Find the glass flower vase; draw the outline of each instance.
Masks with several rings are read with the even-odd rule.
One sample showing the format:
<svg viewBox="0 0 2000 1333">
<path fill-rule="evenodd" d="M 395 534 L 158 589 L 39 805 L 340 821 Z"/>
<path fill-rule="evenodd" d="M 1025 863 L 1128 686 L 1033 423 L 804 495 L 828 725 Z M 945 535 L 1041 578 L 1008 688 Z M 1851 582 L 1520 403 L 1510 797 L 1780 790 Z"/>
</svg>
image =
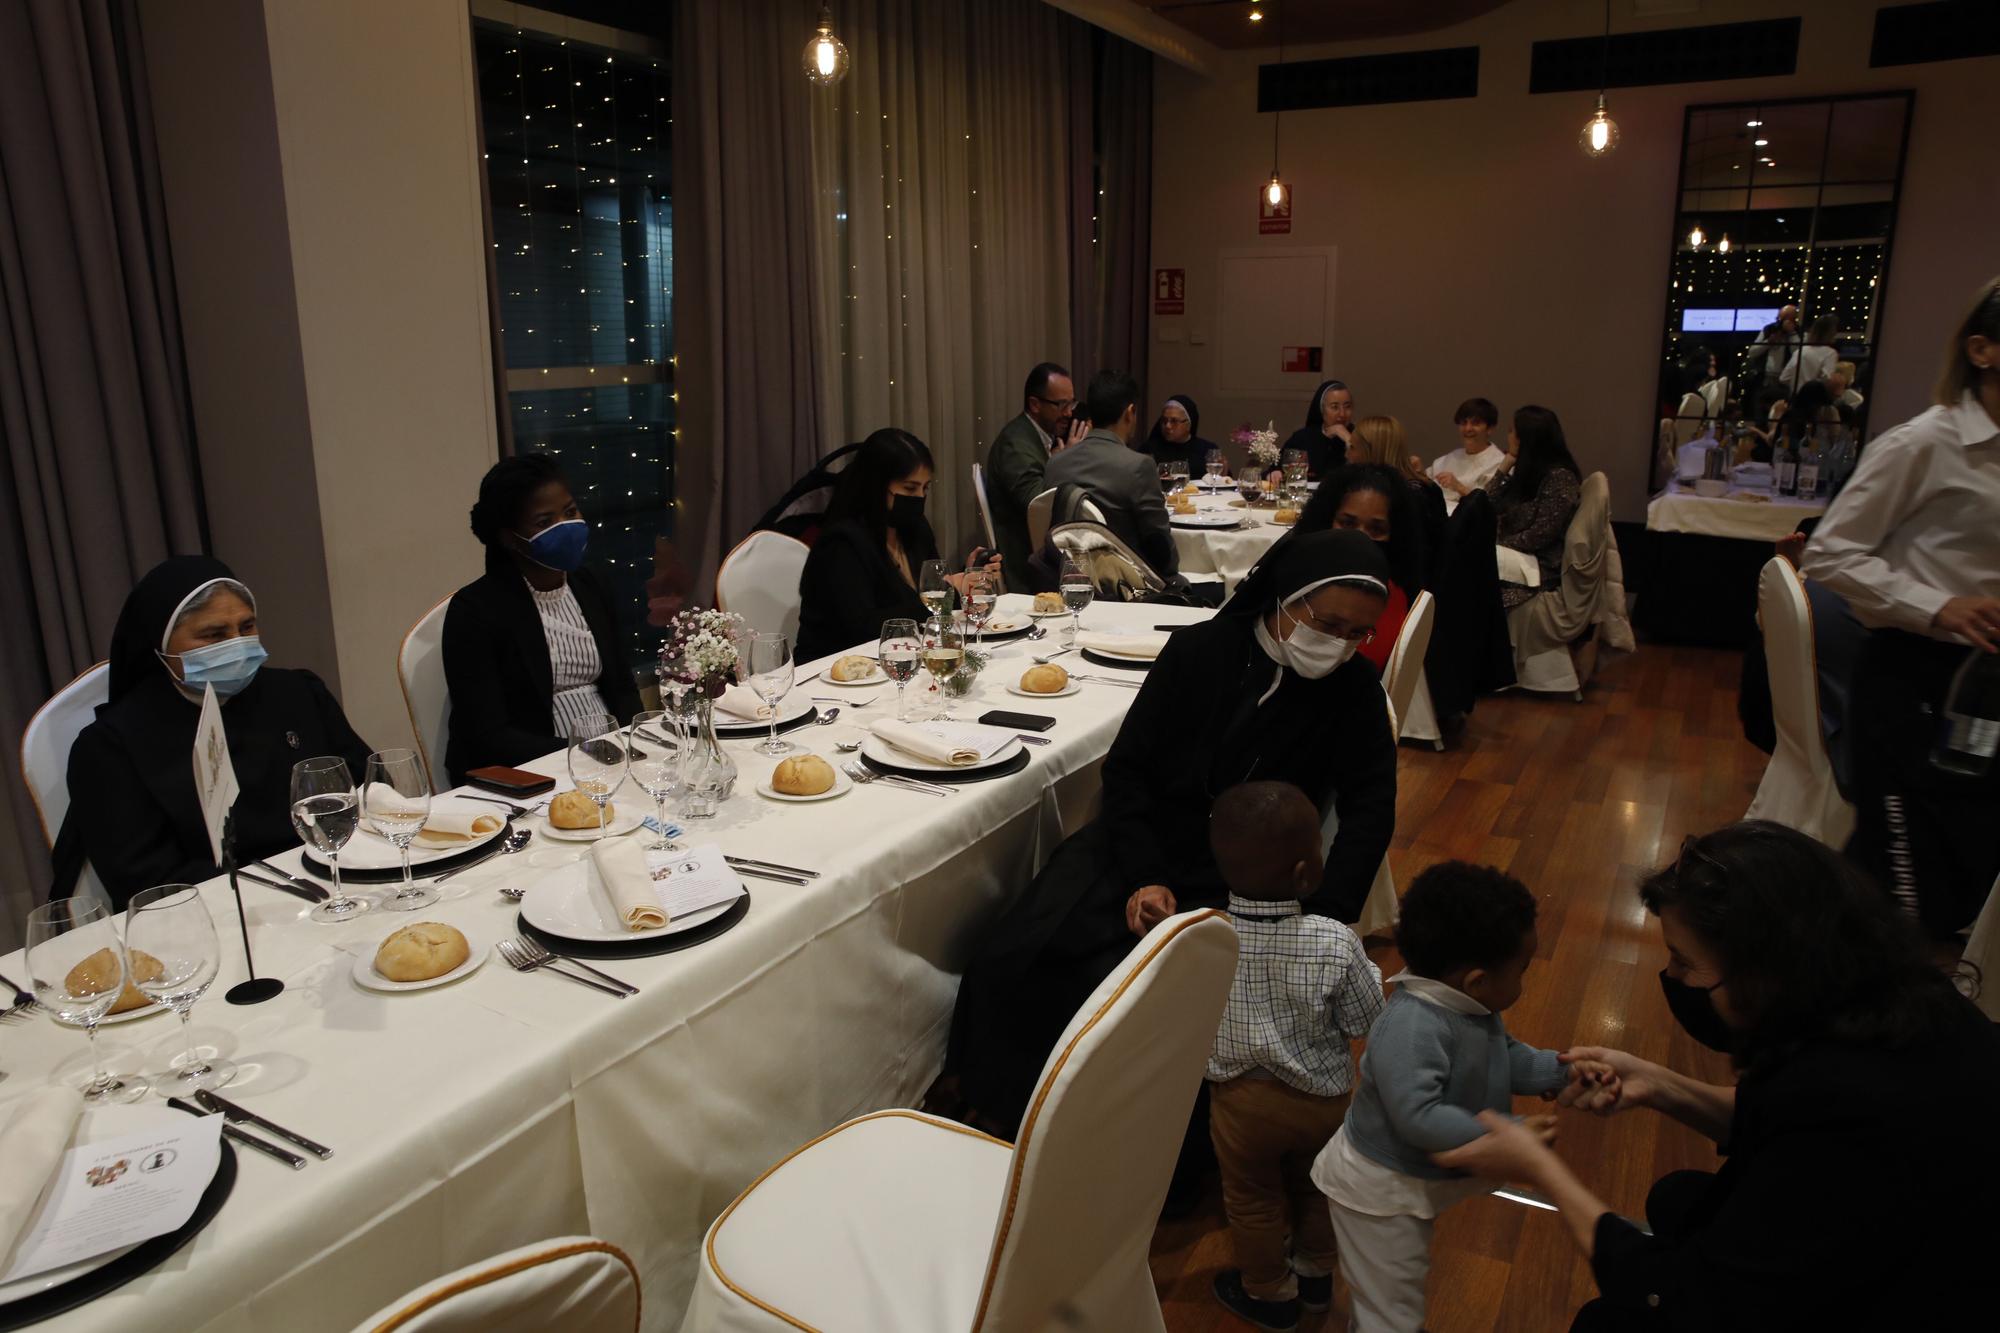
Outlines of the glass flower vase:
<svg viewBox="0 0 2000 1333">
<path fill-rule="evenodd" d="M 738 768 L 722 746 L 715 732 L 713 700 L 705 695 L 697 695 L 689 700 L 684 716 L 684 730 L 687 737 L 680 816 L 685 820 L 713 818 L 719 804 L 731 796 Z"/>
</svg>

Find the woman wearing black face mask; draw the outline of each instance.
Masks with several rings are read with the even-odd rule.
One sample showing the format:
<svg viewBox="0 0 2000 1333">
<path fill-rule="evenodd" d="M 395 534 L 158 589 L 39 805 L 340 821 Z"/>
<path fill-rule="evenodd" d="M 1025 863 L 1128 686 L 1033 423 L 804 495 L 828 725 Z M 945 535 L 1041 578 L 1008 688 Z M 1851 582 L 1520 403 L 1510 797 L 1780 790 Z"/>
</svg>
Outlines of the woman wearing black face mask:
<svg viewBox="0 0 2000 1333">
<path fill-rule="evenodd" d="M 1678 1171 L 1656 1182 L 1646 1204 L 1651 1235 L 1612 1213 L 1548 1147 L 1514 1123 L 1492 1118 L 1489 1135 L 1438 1160 L 1482 1176 L 1529 1184 L 1553 1200 L 1594 1270 L 1602 1295 L 1579 1312 L 1571 1330 L 1961 1329 L 1991 1324 L 1996 1296 L 1992 1265 L 2000 1229 L 1986 1203 L 2000 1188 L 2000 1041 L 1993 1026 L 1932 964 L 1913 924 L 1841 854 L 1775 823 L 1744 822 L 1686 842 L 1676 862 L 1645 879 L 1640 898 L 1660 918 L 1670 961 L 1660 976 L 1672 1013 L 1697 1041 L 1729 1051 L 1738 1077 L 1734 1086 L 1707 1084 L 1620 1051 L 1576 1047 L 1564 1060 L 1600 1060 L 1618 1071 L 1611 1084 L 1573 1083 L 1561 1100 L 1603 1115 L 1646 1106 L 1703 1132 L 1728 1156 L 1718 1172 Z"/>
<path fill-rule="evenodd" d="M 935 469 L 930 451 L 916 436 L 896 427 L 871 433 L 839 474 L 823 528 L 809 556 L 800 581 L 801 608 L 796 657 L 805 662 L 876 640 L 886 619 L 925 619 L 929 614 L 918 593 L 918 579 L 924 562 L 938 557 L 937 543 L 924 512 Z M 963 595 L 965 575 L 946 575 L 955 592 Z M 1000 562 L 996 555 L 986 565 L 997 572 Z"/>
</svg>

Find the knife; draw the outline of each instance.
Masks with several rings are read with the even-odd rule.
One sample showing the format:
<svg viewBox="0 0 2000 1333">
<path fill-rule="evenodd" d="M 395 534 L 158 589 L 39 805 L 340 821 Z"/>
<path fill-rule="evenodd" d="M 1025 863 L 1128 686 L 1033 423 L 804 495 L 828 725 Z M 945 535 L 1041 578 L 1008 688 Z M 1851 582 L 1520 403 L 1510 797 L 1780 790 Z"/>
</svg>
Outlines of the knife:
<svg viewBox="0 0 2000 1333">
<path fill-rule="evenodd" d="M 757 866 L 738 863 L 732 859 L 726 859 L 729 866 L 740 874 L 784 883 L 798 887 L 808 886 L 809 881 L 794 875 L 787 874 Z"/>
<path fill-rule="evenodd" d="M 330 896 L 321 887 L 299 877 L 291 874 L 265 860 L 253 860 L 253 864 L 278 876 L 282 879 L 299 887 L 314 891 L 324 896 Z"/>
<path fill-rule="evenodd" d="M 232 1123 L 247 1122 L 290 1142 L 324 1160 L 333 1156 L 333 1150 L 289 1130 L 257 1114 L 239 1106 L 206 1089 L 196 1091 L 195 1099 L 210 1111 L 222 1113 Z"/>
<path fill-rule="evenodd" d="M 289 1165 L 295 1170 L 303 1169 L 307 1164 L 306 1159 L 225 1123 L 221 1131 L 224 1137 Z M 168 1104 L 178 1110 L 199 1116 L 209 1113 L 192 1103 L 177 1097 L 169 1097 Z"/>
<path fill-rule="evenodd" d="M 819 878 L 819 872 L 777 863 L 768 862 L 753 858 L 732 855 L 725 858 L 731 865 L 753 867 L 772 870 L 789 875 L 811 878 Z"/>
<path fill-rule="evenodd" d="M 441 883 L 459 873 L 476 867 L 506 850 L 507 836 L 494 836 L 487 845 L 485 852 L 474 860 L 454 867 L 436 876 L 433 883 Z"/>
<path fill-rule="evenodd" d="M 237 873 L 242 877 L 286 893 L 299 897 L 315 904 L 323 902 L 330 898 L 330 893 L 324 889 L 276 880 L 257 874 L 247 868 L 239 867 Z"/>
</svg>

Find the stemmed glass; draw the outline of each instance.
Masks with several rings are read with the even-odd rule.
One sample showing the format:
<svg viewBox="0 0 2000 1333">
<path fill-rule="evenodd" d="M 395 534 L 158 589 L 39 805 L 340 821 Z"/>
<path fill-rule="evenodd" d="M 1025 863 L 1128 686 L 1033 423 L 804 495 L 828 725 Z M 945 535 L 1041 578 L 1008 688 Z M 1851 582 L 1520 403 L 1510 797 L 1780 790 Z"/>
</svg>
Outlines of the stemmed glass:
<svg viewBox="0 0 2000 1333">
<path fill-rule="evenodd" d="M 926 560 L 920 569 L 919 586 L 921 600 L 934 618 L 941 618 L 952 603 L 953 595 L 946 574 L 944 562 L 938 559 Z"/>
<path fill-rule="evenodd" d="M 1281 456 L 1281 468 L 1284 480 L 1288 485 L 1296 486 L 1306 481 L 1308 469 L 1308 458 L 1306 452 L 1300 449 L 1285 449 Z"/>
<path fill-rule="evenodd" d="M 983 650 L 983 631 L 995 607 L 998 593 L 997 580 L 991 571 L 984 569 L 968 570 L 965 576 L 966 602 L 966 617 L 975 628 L 975 646 Z"/>
<path fill-rule="evenodd" d="M 1172 465 L 1167 462 L 1160 462 L 1157 467 L 1158 479 L 1163 495 L 1170 493 L 1174 489 L 1175 484 Z"/>
<path fill-rule="evenodd" d="M 94 900 L 60 899 L 32 910 L 27 919 L 26 962 L 31 986 L 40 1005 L 61 1021 L 84 1026 L 89 1039 L 92 1077 L 82 1090 L 85 1102 L 129 1102 L 146 1094 L 148 1083 L 135 1075 L 130 1080 L 105 1073 L 96 1044 L 97 1026 L 123 992 L 129 981 L 129 958 L 104 905 Z"/>
<path fill-rule="evenodd" d="M 598 809 L 600 838 L 604 836 L 606 828 L 606 809 L 617 789 L 625 780 L 630 759 L 628 752 L 616 737 L 617 726 L 609 716 L 597 715 L 587 717 L 571 726 L 568 737 L 567 760 L 569 773 L 574 787 L 591 799 Z"/>
<path fill-rule="evenodd" d="M 631 753 L 630 770 L 633 780 L 655 801 L 659 840 L 651 845 L 655 850 L 679 850 L 667 833 L 666 803 L 680 787 L 684 749 L 676 716 L 671 710 L 654 710 L 636 714 L 628 732 L 628 749 Z M 675 740 L 672 747 L 662 748 L 662 739 L 670 736 Z M 645 729 L 650 726 L 660 729 L 651 735 Z"/>
<path fill-rule="evenodd" d="M 1089 574 L 1071 557 L 1065 557 L 1062 567 L 1059 585 L 1062 598 L 1072 614 L 1072 626 L 1070 636 L 1070 646 L 1077 646 L 1080 629 L 1080 612 L 1092 602 L 1094 595 L 1094 584 Z"/>
<path fill-rule="evenodd" d="M 885 622 L 881 631 L 878 652 L 879 662 L 885 674 L 896 683 L 897 691 L 897 721 L 907 721 L 905 693 L 907 684 L 914 676 L 920 663 L 923 647 L 916 621 L 906 618 L 895 618 Z"/>
<path fill-rule="evenodd" d="M 1184 489 L 1189 479 L 1190 473 L 1190 465 L 1186 459 L 1172 460 L 1168 465 L 1173 484 L 1175 489 Z"/>
<path fill-rule="evenodd" d="M 431 795 L 425 767 L 414 751 L 403 747 L 369 754 L 362 791 L 362 809 L 371 829 L 394 844 L 402 857 L 403 886 L 383 906 L 386 910 L 411 911 L 436 903 L 440 896 L 434 888 L 415 886 L 408 850 L 429 816 Z"/>
<path fill-rule="evenodd" d="M 754 747 L 757 752 L 769 755 L 781 755 L 794 752 L 798 747 L 779 738 L 777 733 L 779 704 L 792 687 L 794 679 L 794 660 L 791 640 L 784 634 L 753 631 L 747 645 L 746 662 L 747 683 L 768 711 L 769 734 L 766 739 Z"/>
<path fill-rule="evenodd" d="M 127 910 L 126 941 L 128 956 L 144 952 L 159 962 L 157 975 L 149 968 L 134 979 L 141 992 L 173 1008 L 180 1018 L 187 1051 L 170 1065 L 172 1072 L 156 1081 L 153 1089 L 166 1097 L 185 1096 L 199 1089 L 222 1087 L 233 1079 L 237 1067 L 224 1058 L 205 1059 L 195 1049 L 189 1029 L 191 1008 L 215 980 L 220 966 L 220 945 L 209 910 L 195 886 L 171 884 L 145 889 L 133 897 Z"/>
<path fill-rule="evenodd" d="M 947 719 L 953 716 L 945 682 L 961 668 L 964 658 L 964 634 L 953 621 L 940 620 L 926 630 L 922 652 L 923 664 L 930 675 L 939 694 L 939 706 L 932 720 Z"/>
<path fill-rule="evenodd" d="M 1265 474 L 1263 469 L 1252 465 L 1241 470 L 1237 477 L 1237 486 L 1246 508 L 1255 505 L 1262 496 L 1262 484 Z"/>
<path fill-rule="evenodd" d="M 341 878 L 339 855 L 358 827 L 359 800 L 345 760 L 331 755 L 301 760 L 293 766 L 290 788 L 292 822 L 302 841 L 311 844 L 325 857 L 333 872 L 334 888 L 331 898 L 311 909 L 310 918 L 323 923 L 342 922 L 369 909 L 370 903 L 346 896 Z"/>
</svg>

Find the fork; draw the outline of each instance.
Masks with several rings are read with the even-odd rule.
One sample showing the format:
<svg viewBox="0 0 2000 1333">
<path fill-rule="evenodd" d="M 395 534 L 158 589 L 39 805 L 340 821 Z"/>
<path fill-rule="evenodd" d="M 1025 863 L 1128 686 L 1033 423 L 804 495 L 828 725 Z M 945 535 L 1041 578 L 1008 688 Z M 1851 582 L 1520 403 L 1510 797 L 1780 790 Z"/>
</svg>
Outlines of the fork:
<svg viewBox="0 0 2000 1333">
<path fill-rule="evenodd" d="M 0 1020 L 28 1017 L 41 1006 L 31 993 L 21 988 L 10 979 L 0 974 L 0 985 L 13 992 L 13 1002 L 11 1006 L 0 1010 Z"/>
<path fill-rule="evenodd" d="M 844 770 L 855 782 L 866 785 L 883 779 L 893 785 L 925 794 L 947 796 L 957 794 L 953 788 L 925 783 L 895 775 L 878 773 L 857 761 L 852 761 L 842 766 Z"/>
<path fill-rule="evenodd" d="M 524 935 L 516 938 L 513 943 L 529 959 L 543 966 L 560 961 L 576 967 L 611 985 L 621 988 L 629 994 L 638 994 L 638 988 L 573 957 L 556 954 L 534 939 Z"/>
<path fill-rule="evenodd" d="M 498 946 L 504 960 L 515 970 L 523 973 L 544 969 L 555 974 L 621 999 L 627 997 L 628 992 L 616 989 L 581 975 L 565 971 L 553 964 L 553 954 L 549 962 L 534 961 L 522 950 L 518 948 L 516 940 L 502 940 Z"/>
</svg>

